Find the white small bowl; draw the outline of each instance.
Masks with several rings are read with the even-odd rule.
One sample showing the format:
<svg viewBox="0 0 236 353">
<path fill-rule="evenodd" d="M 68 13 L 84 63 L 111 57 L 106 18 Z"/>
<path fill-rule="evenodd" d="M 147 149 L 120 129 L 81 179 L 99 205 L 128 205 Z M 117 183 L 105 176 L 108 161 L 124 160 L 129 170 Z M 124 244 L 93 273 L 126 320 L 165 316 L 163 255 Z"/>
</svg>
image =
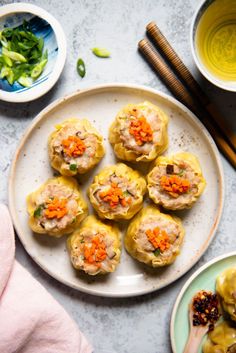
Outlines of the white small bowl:
<svg viewBox="0 0 236 353">
<path fill-rule="evenodd" d="M 206 67 L 198 54 L 198 50 L 197 50 L 195 41 L 197 28 L 200 20 L 203 14 L 207 11 L 208 7 L 212 5 L 216 0 L 204 0 L 200 2 L 200 3 L 193 16 L 191 27 L 190 35 L 191 35 L 190 41 L 191 45 L 191 50 L 195 63 L 202 74 L 208 80 L 213 84 L 218 87 L 228 91 L 236 92 L 236 80 L 232 81 L 228 81 L 221 79 L 215 75 Z M 235 0 L 227 0 L 228 2 L 232 1 L 232 6 L 231 10 L 236 13 L 236 4 Z M 222 9 L 221 13 L 217 13 L 217 15 L 222 16 L 226 0 L 221 2 Z"/>
<path fill-rule="evenodd" d="M 30 21 L 35 34 L 44 38 L 44 49 L 47 49 L 48 53 L 48 61 L 43 72 L 35 82 L 29 87 L 24 87 L 16 82 L 11 86 L 6 80 L 0 79 L 0 99 L 5 101 L 19 103 L 35 100 L 49 91 L 57 81 L 63 69 L 66 58 L 66 38 L 63 29 L 59 23 L 51 14 L 39 7 L 31 4 L 23 3 L 13 3 L 0 7 L 0 31 L 5 27 L 17 27 L 21 25 L 24 20 Z"/>
</svg>

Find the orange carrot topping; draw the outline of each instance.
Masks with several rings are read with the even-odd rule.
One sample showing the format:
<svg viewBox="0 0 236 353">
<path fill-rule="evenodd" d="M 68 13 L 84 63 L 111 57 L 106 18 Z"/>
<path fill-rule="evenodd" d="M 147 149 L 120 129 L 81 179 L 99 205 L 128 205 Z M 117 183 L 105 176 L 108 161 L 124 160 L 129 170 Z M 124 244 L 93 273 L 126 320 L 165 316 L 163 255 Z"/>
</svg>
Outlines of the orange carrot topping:
<svg viewBox="0 0 236 353">
<path fill-rule="evenodd" d="M 62 143 L 64 153 L 70 157 L 77 157 L 83 155 L 86 149 L 86 147 L 84 143 L 79 137 L 75 136 L 69 136 L 68 138 L 63 140 Z"/>
<path fill-rule="evenodd" d="M 190 188 L 190 184 L 189 180 L 185 179 L 182 178 L 176 175 L 166 176 L 168 175 L 163 175 L 160 180 L 160 184 L 162 188 L 173 196 L 176 197 L 178 197 L 178 195 L 188 192 L 189 188 Z"/>
<path fill-rule="evenodd" d="M 53 200 L 49 200 L 48 204 L 47 202 L 46 204 L 47 208 L 45 210 L 45 216 L 49 219 L 55 218 L 59 219 L 66 215 L 68 210 L 67 209 L 66 204 L 67 206 L 67 201 L 66 199 L 62 199 L 54 198 Z"/>
<path fill-rule="evenodd" d="M 106 247 L 105 243 L 104 243 L 99 235 L 97 235 L 92 239 L 92 243 L 90 244 L 84 244 L 84 255 L 85 261 L 86 261 L 91 264 L 92 264 L 96 263 L 99 268 L 100 266 L 100 262 L 104 261 L 105 260 L 107 256 Z"/>
<path fill-rule="evenodd" d="M 147 121 L 145 117 L 141 117 L 131 121 L 129 127 L 129 133 L 134 136 L 136 143 L 141 146 L 142 145 L 146 142 L 151 142 L 153 139 L 153 132 L 150 125 Z"/>
<path fill-rule="evenodd" d="M 165 230 L 161 230 L 157 227 L 153 229 L 154 230 L 149 229 L 145 232 L 149 241 L 153 246 L 156 249 L 160 249 L 161 253 L 162 252 L 166 250 L 169 249 L 170 246 L 169 237 L 166 231 Z"/>
<path fill-rule="evenodd" d="M 99 197 L 105 202 L 109 203 L 109 205 L 111 208 L 115 208 L 116 207 L 120 204 L 124 207 L 128 205 L 126 204 L 130 205 L 131 201 L 132 201 L 131 198 L 125 198 L 125 197 L 122 191 L 117 185 L 116 183 L 111 183 L 111 185 L 109 189 L 108 190 L 102 191 L 99 193 Z"/>
</svg>

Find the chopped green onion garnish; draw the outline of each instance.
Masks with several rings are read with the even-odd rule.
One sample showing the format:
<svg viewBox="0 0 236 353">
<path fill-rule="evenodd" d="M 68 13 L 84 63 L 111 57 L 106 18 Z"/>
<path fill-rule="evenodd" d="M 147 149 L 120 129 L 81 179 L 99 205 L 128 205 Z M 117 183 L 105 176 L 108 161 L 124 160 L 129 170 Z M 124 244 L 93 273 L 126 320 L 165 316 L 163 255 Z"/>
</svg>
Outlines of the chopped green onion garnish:
<svg viewBox="0 0 236 353">
<path fill-rule="evenodd" d="M 3 54 L 2 58 L 6 66 L 11 67 L 13 66 L 13 64 L 12 60 L 8 57 L 4 55 Z"/>
<path fill-rule="evenodd" d="M 123 192 L 124 196 L 126 196 L 126 197 L 131 195 L 127 190 Z"/>
<path fill-rule="evenodd" d="M 156 257 L 160 255 L 161 252 L 159 248 L 157 249 L 153 252 Z"/>
<path fill-rule="evenodd" d="M 183 176 L 184 172 L 183 168 L 178 174 L 178 176 Z"/>
<path fill-rule="evenodd" d="M 43 38 L 39 38 L 32 33 L 30 29 L 29 23 L 25 21 L 19 28 L 6 28 L 0 31 L 0 46 L 2 50 L 0 56 L 0 66 L 1 72 L 0 77 L 8 80 L 9 84 L 12 84 L 17 81 L 22 85 L 28 87 L 42 74 L 43 70 L 46 65 L 48 60 L 47 55 L 47 51 L 43 51 L 44 46 L 44 42 Z"/>
<path fill-rule="evenodd" d="M 72 171 L 76 171 L 77 169 L 77 165 L 75 164 L 70 164 L 69 169 Z"/>
<path fill-rule="evenodd" d="M 3 66 L 1 70 L 0 77 L 0 78 L 4 78 L 9 74 L 10 70 L 10 69 L 4 66 Z"/>
<path fill-rule="evenodd" d="M 31 77 L 35 79 L 39 77 L 41 74 L 44 68 L 47 63 L 47 59 L 43 59 L 45 60 L 42 60 L 39 64 L 35 65 L 32 71 L 31 72 Z"/>
<path fill-rule="evenodd" d="M 21 85 L 25 87 L 29 87 L 31 86 L 33 82 L 32 78 L 27 76 L 24 73 L 23 75 L 19 77 L 18 81 Z"/>
<path fill-rule="evenodd" d="M 79 58 L 77 62 L 77 71 L 80 76 L 81 77 L 83 78 L 85 76 L 86 72 L 85 64 L 83 60 L 80 58 Z"/>
<path fill-rule="evenodd" d="M 42 213 L 43 208 L 44 207 L 40 206 L 39 207 L 35 209 L 34 214 L 33 214 L 35 218 L 42 216 L 41 215 L 41 211 Z"/>
<path fill-rule="evenodd" d="M 22 55 L 18 53 L 13 51 L 9 51 L 5 48 L 3 46 L 2 51 L 3 56 L 5 56 L 9 58 L 14 61 L 21 62 L 25 62 L 27 61 L 25 57 Z"/>
<path fill-rule="evenodd" d="M 110 57 L 110 53 L 107 49 L 103 48 L 102 48 L 94 47 L 96 48 L 92 48 L 92 50 L 93 54 L 97 56 L 102 58 L 106 58 Z"/>
<path fill-rule="evenodd" d="M 14 81 L 14 74 L 12 70 L 10 68 L 9 71 L 7 75 L 6 74 L 6 78 L 9 84 L 12 85 Z"/>
</svg>

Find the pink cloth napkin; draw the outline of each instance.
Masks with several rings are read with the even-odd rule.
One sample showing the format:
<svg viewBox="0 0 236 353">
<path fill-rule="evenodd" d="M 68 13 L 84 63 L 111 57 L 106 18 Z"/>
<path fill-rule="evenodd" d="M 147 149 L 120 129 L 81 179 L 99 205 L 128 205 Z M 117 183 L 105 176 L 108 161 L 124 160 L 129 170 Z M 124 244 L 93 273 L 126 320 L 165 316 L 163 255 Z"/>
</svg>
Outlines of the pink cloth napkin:
<svg viewBox="0 0 236 353">
<path fill-rule="evenodd" d="M 15 251 L 14 233 L 10 217 L 6 207 L 0 204 L 0 353 L 92 353 L 92 348 L 75 324 L 64 310 L 42 286 L 14 259 Z"/>
</svg>

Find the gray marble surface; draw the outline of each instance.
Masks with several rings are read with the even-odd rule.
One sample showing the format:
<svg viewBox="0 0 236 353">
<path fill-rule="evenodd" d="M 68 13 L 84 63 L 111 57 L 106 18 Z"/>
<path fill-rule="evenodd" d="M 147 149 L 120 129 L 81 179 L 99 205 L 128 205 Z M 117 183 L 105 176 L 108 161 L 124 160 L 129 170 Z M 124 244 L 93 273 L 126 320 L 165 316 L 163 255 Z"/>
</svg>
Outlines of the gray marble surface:
<svg viewBox="0 0 236 353">
<path fill-rule="evenodd" d="M 79 89 L 106 82 L 122 82 L 143 84 L 167 92 L 166 88 L 147 65 L 137 51 L 137 43 L 145 34 L 145 25 L 154 19 L 191 71 L 234 129 L 236 128 L 235 110 L 236 104 L 235 94 L 221 91 L 201 77 L 194 65 L 190 50 L 189 37 L 191 18 L 199 1 L 193 0 L 40 0 L 31 2 L 43 7 L 50 12 L 61 22 L 66 34 L 68 45 L 68 55 L 64 71 L 55 87 L 46 95 L 35 102 L 17 105 L 0 102 L 0 137 L 1 145 L 0 168 L 0 198 L 3 203 L 8 203 L 7 185 L 9 170 L 13 154 L 25 129 L 40 110 L 57 98 Z M 236 183 L 235 172 L 222 156 L 222 161 L 225 174 L 226 201 L 220 226 L 213 242 L 205 254 L 194 268 L 177 282 L 160 291 L 142 297 L 123 299 L 110 299 L 90 296 L 68 288 L 50 277 L 39 268 L 26 253 L 17 239 L 16 257 L 48 290 L 63 306 L 74 319 L 95 347 L 95 353 L 166 353 L 171 352 L 169 336 L 169 321 L 173 305 L 177 295 L 187 278 L 200 266 L 216 256 L 233 250 L 236 232 Z M 99 59 L 92 55 L 90 49 L 94 46 L 103 46 L 110 49 L 112 57 L 106 60 Z M 75 67 L 78 56 L 85 59 L 88 74 L 83 80 L 77 75 Z M 12 2 L 0 0 L 1 5 Z"/>
</svg>

